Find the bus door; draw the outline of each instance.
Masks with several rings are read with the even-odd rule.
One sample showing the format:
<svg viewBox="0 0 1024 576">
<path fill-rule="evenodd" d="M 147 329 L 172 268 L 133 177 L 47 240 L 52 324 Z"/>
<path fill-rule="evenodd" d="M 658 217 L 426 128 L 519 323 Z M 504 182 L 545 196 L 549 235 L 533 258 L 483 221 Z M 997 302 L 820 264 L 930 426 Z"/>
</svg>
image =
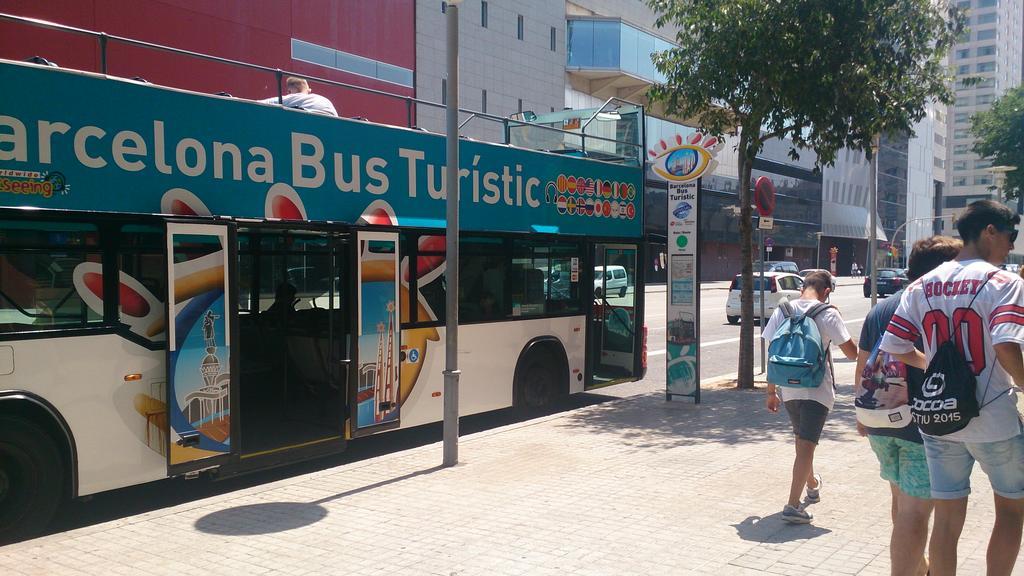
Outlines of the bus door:
<svg viewBox="0 0 1024 576">
<path fill-rule="evenodd" d="M 400 377 L 399 364 L 401 344 L 399 318 L 399 238 L 397 233 L 360 231 L 356 241 L 357 283 L 356 291 L 358 303 L 356 323 L 357 346 L 356 355 L 355 385 L 351 386 L 350 406 L 351 410 L 350 429 L 352 437 L 369 434 L 382 430 L 398 427 L 400 423 Z"/>
<path fill-rule="evenodd" d="M 166 398 L 169 418 L 168 451 L 168 472 L 172 475 L 226 464 L 232 449 L 232 425 L 231 410 L 236 394 L 234 385 L 235 359 L 232 348 L 237 313 L 232 299 L 230 262 L 234 262 L 234 231 L 226 224 L 200 224 L 168 222 L 166 226 L 168 295 L 166 312 L 168 341 Z"/>
<path fill-rule="evenodd" d="M 588 336 L 590 353 L 588 387 L 598 387 L 636 377 L 637 332 L 641 324 L 636 317 L 636 274 L 637 246 L 630 244 L 595 244 L 593 248 L 592 306 L 589 323 Z"/>
</svg>

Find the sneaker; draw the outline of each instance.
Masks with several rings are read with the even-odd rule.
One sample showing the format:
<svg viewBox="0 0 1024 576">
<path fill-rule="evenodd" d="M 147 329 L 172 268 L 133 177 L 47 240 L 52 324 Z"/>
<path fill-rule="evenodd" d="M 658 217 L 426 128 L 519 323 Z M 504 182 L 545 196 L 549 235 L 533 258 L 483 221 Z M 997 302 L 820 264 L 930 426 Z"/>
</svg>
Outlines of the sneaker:
<svg viewBox="0 0 1024 576">
<path fill-rule="evenodd" d="M 787 504 L 782 513 L 782 518 L 785 522 L 793 524 L 809 524 L 812 520 L 813 516 L 801 507 L 794 507 Z"/>
<path fill-rule="evenodd" d="M 822 485 L 822 479 L 819 474 L 815 474 L 814 477 L 817 483 L 817 487 L 813 488 L 807 487 L 806 492 L 806 502 L 811 503 L 818 503 L 820 500 L 820 492 Z"/>
</svg>

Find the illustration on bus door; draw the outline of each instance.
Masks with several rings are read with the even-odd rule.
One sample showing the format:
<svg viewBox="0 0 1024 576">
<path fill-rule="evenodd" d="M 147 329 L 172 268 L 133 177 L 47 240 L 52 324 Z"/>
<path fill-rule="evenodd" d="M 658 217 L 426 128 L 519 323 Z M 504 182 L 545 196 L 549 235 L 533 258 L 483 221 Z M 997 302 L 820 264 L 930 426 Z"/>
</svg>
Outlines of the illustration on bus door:
<svg viewBox="0 0 1024 576">
<path fill-rule="evenodd" d="M 393 233 L 360 232 L 358 236 L 359 265 L 358 288 L 359 303 L 358 318 L 358 368 L 353 407 L 353 432 L 377 426 L 398 424 L 400 409 L 399 386 L 399 359 L 400 341 L 398 283 L 398 235 Z"/>
<path fill-rule="evenodd" d="M 170 424 L 168 464 L 173 467 L 201 461 L 203 465 L 215 465 L 210 458 L 229 455 L 231 442 L 231 324 L 228 282 L 228 231 L 224 225 L 167 223 L 168 277 L 170 289 L 168 296 L 168 383 L 167 390 Z"/>
</svg>

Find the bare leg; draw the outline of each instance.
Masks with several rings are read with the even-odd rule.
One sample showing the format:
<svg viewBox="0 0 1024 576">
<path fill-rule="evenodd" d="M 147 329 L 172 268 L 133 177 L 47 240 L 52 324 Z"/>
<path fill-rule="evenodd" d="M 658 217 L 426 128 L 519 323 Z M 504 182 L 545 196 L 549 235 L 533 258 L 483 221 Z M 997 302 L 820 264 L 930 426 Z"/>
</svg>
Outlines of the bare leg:
<svg viewBox="0 0 1024 576">
<path fill-rule="evenodd" d="M 891 500 L 891 519 L 894 526 L 895 526 L 897 519 L 899 507 L 899 496 L 901 493 L 898 487 L 894 483 L 890 482 Z M 895 536 L 895 529 L 893 533 Z"/>
<path fill-rule="evenodd" d="M 788 504 L 795 507 L 799 507 L 801 502 L 801 498 L 804 488 L 809 482 L 813 482 L 813 458 L 816 444 L 809 441 L 798 438 L 796 440 L 796 454 L 793 468 L 791 488 Z"/>
<path fill-rule="evenodd" d="M 1022 533 L 1022 524 L 1024 524 L 1024 500 L 1006 498 L 994 493 L 996 517 L 987 553 L 987 576 L 1010 576 L 1020 548 Z"/>
<path fill-rule="evenodd" d="M 956 574 L 957 558 L 957 544 L 960 537 L 965 519 L 968 499 L 964 498 L 952 500 L 934 500 L 935 518 L 932 535 L 929 546 L 929 559 L 931 563 L 930 569 L 933 576 L 952 576 Z"/>
<path fill-rule="evenodd" d="M 894 509 L 895 514 L 890 549 L 893 576 L 915 576 L 927 571 L 927 562 L 924 557 L 928 533 L 928 523 L 933 505 L 931 499 L 922 499 L 907 495 L 893 485 Z"/>
</svg>

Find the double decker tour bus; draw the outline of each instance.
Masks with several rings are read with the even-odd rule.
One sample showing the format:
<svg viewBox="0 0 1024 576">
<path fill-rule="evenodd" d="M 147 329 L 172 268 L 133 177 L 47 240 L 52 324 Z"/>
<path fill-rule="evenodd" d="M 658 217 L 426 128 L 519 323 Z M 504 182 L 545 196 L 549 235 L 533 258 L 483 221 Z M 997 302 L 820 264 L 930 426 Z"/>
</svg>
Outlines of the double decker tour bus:
<svg viewBox="0 0 1024 576">
<path fill-rule="evenodd" d="M 357 437 L 441 420 L 445 289 L 445 139 L 437 134 L 144 83 L 103 74 L 0 59 L 0 78 L 19 89 L 0 93 L 0 539 L 23 537 L 42 530 L 62 500 L 207 469 L 227 476 L 338 452 Z M 636 266 L 642 250 L 643 144 L 586 136 L 599 150 L 541 151 L 503 144 L 461 140 L 460 367 L 463 373 L 460 400 L 463 415 L 510 407 L 544 404 L 560 396 L 643 376 L 643 286 Z M 580 134 L 560 133 L 537 141 L 581 141 Z M 625 271 L 609 286 L 607 270 Z M 523 123 L 516 130 L 551 130 Z M 642 109 L 633 109 L 634 122 L 642 123 Z"/>
</svg>

